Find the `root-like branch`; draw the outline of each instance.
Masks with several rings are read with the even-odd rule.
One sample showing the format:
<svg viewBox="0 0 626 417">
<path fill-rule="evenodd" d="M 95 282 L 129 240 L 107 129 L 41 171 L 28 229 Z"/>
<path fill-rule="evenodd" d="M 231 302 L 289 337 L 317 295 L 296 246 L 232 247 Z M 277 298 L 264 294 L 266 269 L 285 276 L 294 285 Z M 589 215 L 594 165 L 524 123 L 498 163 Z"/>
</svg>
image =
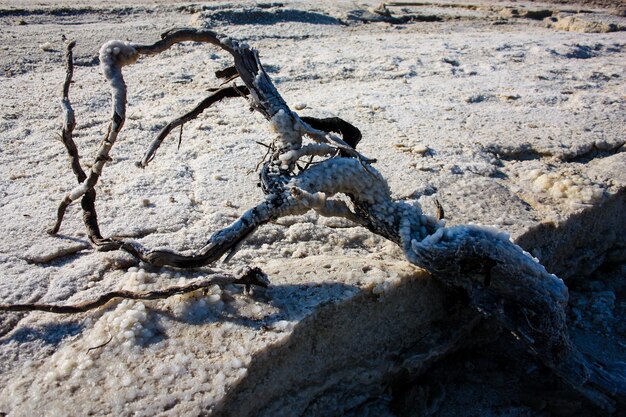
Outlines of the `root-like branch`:
<svg viewBox="0 0 626 417">
<path fill-rule="evenodd" d="M 215 285 L 223 286 L 230 284 L 236 284 L 243 285 L 248 289 L 252 286 L 256 286 L 267 288 L 269 283 L 265 274 L 258 268 L 251 268 L 242 277 L 238 278 L 224 274 L 217 274 L 206 280 L 201 281 L 181 286 L 175 286 L 159 290 L 144 292 L 135 292 L 123 290 L 110 292 L 102 295 L 95 300 L 73 305 L 38 304 L 34 303 L 18 304 L 0 304 L 0 312 L 20 312 L 41 311 L 58 314 L 71 314 L 80 313 L 95 309 L 103 306 L 114 299 L 150 300 L 165 299 L 176 295 L 188 293 L 209 288 Z"/>
<path fill-rule="evenodd" d="M 91 194 L 92 198 L 87 198 L 95 201 L 94 187 L 97 183 L 105 164 L 109 159 L 109 153 L 125 121 L 126 87 L 122 76 L 121 67 L 135 61 L 134 50 L 129 46 L 120 42 L 109 42 L 103 46 L 100 52 L 100 58 L 105 74 L 111 85 L 113 98 L 113 110 L 112 121 L 106 136 L 100 144 L 95 161 L 88 174 L 77 172 L 79 180 L 79 185 L 66 194 L 59 206 L 57 213 L 57 221 L 51 230 L 53 234 L 58 232 L 67 207 L 74 201 L 84 196 Z M 68 47 L 67 59 L 68 73 L 63 91 L 64 95 L 63 101 L 65 113 L 73 116 L 67 95 L 69 88 L 68 77 L 71 81 L 72 60 L 71 49 Z M 96 228 L 93 241 L 97 244 L 102 241 L 102 237 L 97 229 L 97 221 L 94 206 L 89 210 L 85 211 L 85 219 L 91 219 L 92 227 Z M 72 166 L 82 171 L 78 162 L 77 151 L 72 158 Z M 69 131 L 68 136 L 71 140 L 71 133 L 71 129 L 64 129 L 64 133 Z M 64 136 L 64 143 L 68 143 Z M 69 146 L 65 144 L 69 151 Z"/>
</svg>

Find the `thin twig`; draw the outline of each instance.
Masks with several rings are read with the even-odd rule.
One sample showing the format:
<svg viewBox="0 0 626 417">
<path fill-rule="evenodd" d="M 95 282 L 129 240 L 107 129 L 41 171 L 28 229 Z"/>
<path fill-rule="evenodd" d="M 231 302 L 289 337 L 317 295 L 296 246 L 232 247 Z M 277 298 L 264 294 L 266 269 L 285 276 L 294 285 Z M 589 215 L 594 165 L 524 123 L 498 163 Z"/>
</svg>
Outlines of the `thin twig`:
<svg viewBox="0 0 626 417">
<path fill-rule="evenodd" d="M 435 199 L 436 211 L 437 220 L 441 220 L 444 219 L 445 215 L 445 213 L 443 207 L 439 201 L 440 200 Z"/>
<path fill-rule="evenodd" d="M 180 127 L 179 138 L 178 143 L 177 150 L 180 150 L 181 142 L 182 144 L 182 139 L 184 124 L 181 124 Z"/>
<path fill-rule="evenodd" d="M 109 339 L 105 342 L 97 346 L 92 347 L 88 348 L 87 353 L 88 353 L 93 350 L 101 348 L 109 344 L 113 339 L 113 334 L 112 336 L 109 332 Z"/>
<path fill-rule="evenodd" d="M 217 89 L 209 96 L 204 99 L 198 104 L 192 110 L 167 124 L 159 133 L 150 145 L 148 149 L 145 153 L 141 161 L 137 162 L 136 165 L 143 168 L 147 166 L 154 158 L 156 152 L 164 140 L 176 127 L 181 126 L 181 135 L 179 138 L 179 148 L 182 135 L 182 126 L 186 123 L 198 117 L 205 110 L 214 104 L 226 98 L 234 98 L 249 94 L 248 88 L 244 86 L 231 86 Z"/>
<path fill-rule="evenodd" d="M 267 148 L 267 150 L 263 157 L 257 164 L 254 170 L 254 172 L 258 171 L 261 165 L 265 162 L 267 158 L 274 149 L 273 146 L 267 145 L 261 142 L 257 141 L 254 141 L 258 144 L 263 146 Z"/>
<path fill-rule="evenodd" d="M 314 164 L 313 161 L 314 157 L 315 156 L 311 155 L 308 160 L 305 164 L 305 166 L 299 170 L 303 171 L 309 168 L 310 166 Z"/>
</svg>

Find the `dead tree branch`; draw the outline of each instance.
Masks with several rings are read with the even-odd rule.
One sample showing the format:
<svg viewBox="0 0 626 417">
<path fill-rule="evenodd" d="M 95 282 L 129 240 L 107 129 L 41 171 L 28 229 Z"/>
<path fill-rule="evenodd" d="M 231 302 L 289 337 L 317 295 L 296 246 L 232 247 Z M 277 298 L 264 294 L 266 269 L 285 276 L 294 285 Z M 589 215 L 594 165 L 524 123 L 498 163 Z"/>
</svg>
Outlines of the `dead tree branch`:
<svg viewBox="0 0 626 417">
<path fill-rule="evenodd" d="M 76 44 L 74 40 L 66 44 L 65 56 L 66 74 L 65 81 L 62 88 L 62 106 L 64 117 L 64 121 L 61 136 L 62 141 L 68 153 L 70 160 L 72 170 L 77 179 L 79 184 L 85 181 L 87 177 L 81 165 L 78 151 L 73 138 L 73 132 L 76 124 L 74 111 L 69 98 L 69 91 L 73 76 L 73 49 Z M 85 225 L 89 239 L 95 243 L 104 241 L 99 228 L 95 206 L 96 193 L 93 188 L 85 193 L 81 200 L 81 204 L 83 211 L 83 221 Z M 55 224 L 49 231 L 50 234 L 56 234 L 61 226 L 65 211 L 70 202 L 64 198 L 57 212 L 57 219 Z"/>
<path fill-rule="evenodd" d="M 244 285 L 248 290 L 252 285 L 267 288 L 269 283 L 265 274 L 258 268 L 252 268 L 245 273 L 242 277 L 238 278 L 225 274 L 217 274 L 206 280 L 201 281 L 181 286 L 174 286 L 159 290 L 144 292 L 136 292 L 124 290 L 114 291 L 104 294 L 94 300 L 73 305 L 39 304 L 35 303 L 15 304 L 0 304 L 0 312 L 23 312 L 40 311 L 58 314 L 72 314 L 81 313 L 101 307 L 115 299 L 150 300 L 165 299 L 177 295 L 189 293 L 209 288 L 215 285 L 223 286 L 230 284 L 235 284 Z"/>
<path fill-rule="evenodd" d="M 211 264 L 225 255 L 229 258 L 249 235 L 262 225 L 278 218 L 314 210 L 321 215 L 345 217 L 398 244 L 410 262 L 426 269 L 448 286 L 466 291 L 471 307 L 484 316 L 492 319 L 514 334 L 546 365 L 571 386 L 603 410 L 614 412 L 617 403 L 626 405 L 626 385 L 622 374 L 608 372 L 600 365 L 586 359 L 571 342 L 564 315 L 569 293 L 565 284 L 500 232 L 475 226 L 444 227 L 442 210 L 439 206 L 437 218 L 426 215 L 417 203 L 393 199 L 388 184 L 381 174 L 371 166 L 372 161 L 354 150 L 361 136 L 357 128 L 339 119 L 302 118 L 290 109 L 263 68 L 257 51 L 247 45 L 205 30 L 176 29 L 163 34 L 161 40 L 151 45 L 138 45 L 116 41 L 109 42 L 101 48 L 101 63 L 112 88 L 113 112 L 109 133 L 102 143 L 90 172 L 63 200 L 59 209 L 60 217 L 68 204 L 92 191 L 124 122 L 126 103 L 126 87 L 122 75 L 122 67 L 133 63 L 142 55 L 155 55 L 180 42 L 193 41 L 213 44 L 231 54 L 234 60 L 234 71 L 231 66 L 219 74 L 227 79 L 241 78 L 249 95 L 249 104 L 269 121 L 274 137 L 268 158 L 262 165 L 259 175 L 265 199 L 227 227 L 214 233 L 203 248 L 193 254 L 182 254 L 172 250 L 151 250 L 129 240 L 108 240 L 106 244 L 120 248 L 151 265 L 190 268 Z M 154 141 L 140 164 L 144 166 L 150 161 L 161 142 L 172 129 L 195 117 L 215 101 L 240 94 L 242 86 L 219 90 L 186 115 L 170 123 Z M 320 162 L 300 168 L 297 161 L 314 157 L 323 158 Z"/>
<path fill-rule="evenodd" d="M 56 234 L 60 228 L 67 207 L 74 201 L 91 192 L 97 183 L 104 167 L 109 158 L 109 154 L 125 122 L 127 88 L 122 73 L 122 68 L 135 62 L 142 55 L 154 55 L 167 49 L 177 42 L 188 41 L 208 42 L 229 50 L 227 44 L 222 44 L 214 33 L 209 31 L 179 30 L 171 32 L 160 41 L 152 45 L 142 46 L 119 41 L 112 41 L 105 44 L 100 51 L 100 61 L 105 76 L 109 82 L 112 93 L 113 109 L 110 126 L 106 135 L 99 147 L 94 163 L 91 168 L 88 175 L 83 173 L 79 179 L 79 185 L 68 192 L 61 202 L 57 211 L 57 221 L 50 231 L 51 234 Z M 67 96 L 72 74 L 72 59 L 71 48 L 67 49 L 66 60 L 68 67 L 66 82 L 68 87 L 64 87 L 64 108 L 67 114 L 74 118 Z M 94 241 L 97 246 L 112 243 L 108 240 L 102 240 L 101 236 L 95 236 L 99 238 Z M 69 124 L 67 130 L 70 136 L 73 129 L 73 124 Z M 95 221 L 95 210 L 92 217 Z"/>
</svg>

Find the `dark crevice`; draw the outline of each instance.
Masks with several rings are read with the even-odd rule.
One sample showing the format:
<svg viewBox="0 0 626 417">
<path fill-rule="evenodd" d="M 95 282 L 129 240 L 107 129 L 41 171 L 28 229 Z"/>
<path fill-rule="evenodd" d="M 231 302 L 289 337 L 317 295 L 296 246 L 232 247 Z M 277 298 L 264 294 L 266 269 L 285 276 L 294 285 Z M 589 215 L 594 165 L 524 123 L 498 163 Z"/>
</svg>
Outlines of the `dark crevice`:
<svg viewBox="0 0 626 417">
<path fill-rule="evenodd" d="M 44 15 L 58 17 L 69 17 L 93 14 L 97 14 L 104 11 L 113 15 L 128 15 L 139 11 L 147 13 L 151 13 L 149 9 L 145 8 L 126 7 L 110 8 L 84 7 L 53 7 L 51 8 L 44 8 L 28 9 L 24 8 L 10 9 L 0 9 L 0 18 L 5 17 L 43 16 Z"/>
<path fill-rule="evenodd" d="M 492 154 L 500 160 L 503 161 L 522 161 L 539 160 L 545 157 L 550 157 L 551 155 L 536 149 L 530 144 L 526 143 L 514 148 L 504 148 L 497 145 L 490 145 L 485 147 L 484 150 L 488 153 Z"/>
<path fill-rule="evenodd" d="M 586 163 L 592 160 L 604 158 L 612 156 L 620 152 L 624 151 L 624 142 L 613 145 L 610 149 L 599 149 L 594 143 L 587 149 L 578 153 L 569 154 L 565 153 L 557 156 L 552 153 L 535 149 L 531 144 L 526 144 L 513 148 L 503 148 L 497 145 L 489 145 L 484 148 L 485 151 L 492 154 L 500 160 L 509 162 L 516 161 L 525 161 L 540 160 L 546 158 L 552 158 L 556 157 L 563 162 L 569 162 Z"/>
<path fill-rule="evenodd" d="M 260 25 L 271 25 L 288 22 L 328 25 L 342 25 L 343 23 L 338 19 L 322 13 L 303 10 L 275 8 L 271 9 L 255 7 L 251 7 L 243 9 L 233 9 L 219 10 L 203 13 L 203 20 L 216 24 L 243 25 L 247 24 Z"/>
<path fill-rule="evenodd" d="M 624 150 L 624 141 L 611 149 L 599 149 L 594 143 L 590 149 L 583 153 L 578 154 L 570 158 L 562 158 L 568 162 L 587 163 L 595 159 L 600 159 L 612 156 Z"/>
</svg>

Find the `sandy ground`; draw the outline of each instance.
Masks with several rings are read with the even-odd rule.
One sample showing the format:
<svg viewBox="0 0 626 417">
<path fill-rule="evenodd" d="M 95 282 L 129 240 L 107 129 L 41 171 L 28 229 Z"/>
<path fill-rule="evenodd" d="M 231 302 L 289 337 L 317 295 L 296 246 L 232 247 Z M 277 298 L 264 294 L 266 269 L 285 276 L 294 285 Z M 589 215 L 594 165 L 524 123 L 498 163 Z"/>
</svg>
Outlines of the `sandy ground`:
<svg viewBox="0 0 626 417">
<path fill-rule="evenodd" d="M 70 94 L 77 116 L 76 142 L 87 167 L 107 127 L 111 98 L 97 61 L 99 46 L 111 38 L 149 44 L 171 27 L 204 26 L 246 41 L 259 50 L 266 69 L 291 107 L 307 117 L 339 116 L 357 125 L 364 134 L 359 150 L 374 159 L 397 197 L 415 199 L 432 214 L 435 197 L 443 203 L 449 223 L 490 224 L 507 232 L 570 286 L 570 320 L 574 340 L 586 353 L 613 362 L 626 361 L 624 221 L 626 110 L 626 24 L 619 3 L 564 4 L 443 2 L 419 7 L 389 7 L 390 17 L 372 13 L 375 2 L 204 3 L 118 1 L 108 7 L 78 2 L 11 1 L 0 4 L 0 234 L 0 302 L 70 303 L 92 299 L 110 289 L 154 289 L 205 277 L 211 271 L 150 270 L 123 253 L 94 253 L 85 237 L 78 204 L 69 209 L 59 237 L 45 235 L 60 200 L 75 183 L 59 140 L 63 38 L 77 40 L 75 81 Z M 366 339 L 374 351 L 392 356 L 402 343 L 411 345 L 448 314 L 449 295 L 424 273 L 405 263 L 397 247 L 344 220 L 320 218 L 311 213 L 265 226 L 251 238 L 230 263 L 216 266 L 235 273 L 250 265 L 262 266 L 274 284 L 268 291 L 250 296 L 233 286 L 164 301 L 114 303 L 93 313 L 59 317 L 43 313 L 3 314 L 0 319 L 0 415 L 268 415 L 590 416 L 602 415 L 541 366 L 507 334 L 495 340 L 476 335 L 475 345 L 448 354 L 418 375 L 386 379 L 364 346 Z M 166 122 L 195 106 L 216 83 L 213 72 L 229 65 L 229 58 L 205 45 L 185 44 L 129 67 L 124 73 L 129 87 L 127 121 L 98 187 L 99 218 L 105 234 L 132 236 L 148 246 L 192 250 L 201 247 L 209 236 L 261 200 L 255 169 L 271 136 L 264 120 L 241 100 L 224 101 L 185 126 L 179 150 L 176 133 L 163 145 L 152 164 L 142 171 L 133 165 Z M 305 347 L 327 354 L 303 365 L 316 369 L 316 380 L 300 382 L 277 356 L 293 356 L 296 369 Z M 354 317 L 353 326 L 333 326 L 327 317 L 329 307 L 340 318 Z M 268 379 L 265 364 L 284 369 L 285 380 Z M 393 288 L 380 302 L 369 298 L 387 283 Z M 347 387 L 345 380 L 370 376 L 374 382 Z M 294 401 L 257 398 L 274 387 L 274 394 Z M 315 339 L 318 332 L 337 344 Z M 332 398 L 333 389 L 350 395 Z M 401 333 L 415 330 L 403 343 Z"/>
</svg>

